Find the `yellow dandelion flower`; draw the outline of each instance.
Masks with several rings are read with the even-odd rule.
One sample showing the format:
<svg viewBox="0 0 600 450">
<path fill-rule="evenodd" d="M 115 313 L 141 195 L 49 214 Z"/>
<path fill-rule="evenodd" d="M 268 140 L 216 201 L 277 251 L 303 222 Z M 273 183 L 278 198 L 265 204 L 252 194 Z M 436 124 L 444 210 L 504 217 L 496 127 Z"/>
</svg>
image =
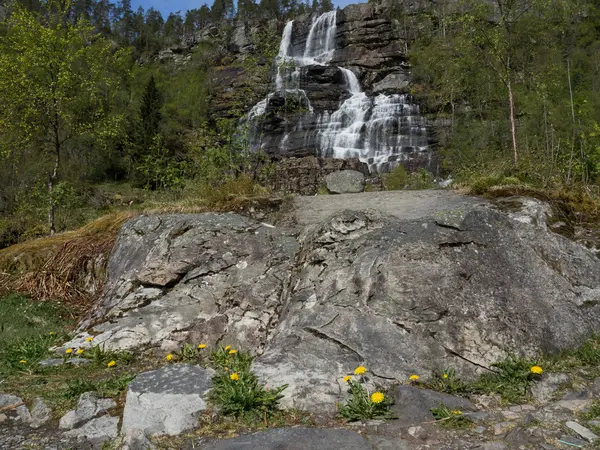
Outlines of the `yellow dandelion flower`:
<svg viewBox="0 0 600 450">
<path fill-rule="evenodd" d="M 233 349 L 232 349 L 227 353 L 232 354 L 236 354 L 237 352 L 237 350 Z"/>
<path fill-rule="evenodd" d="M 73 349 L 71 348 L 67 348 L 69 349 L 66 349 L 65 353 L 69 355 L 73 353 Z"/>
<path fill-rule="evenodd" d="M 174 359 L 174 355 L 173 354 L 170 354 L 166 355 L 165 359 L 168 361 L 172 361 Z"/>
<path fill-rule="evenodd" d="M 232 346 L 228 345 L 224 348 L 225 351 L 229 351 L 227 350 L 231 349 L 231 347 Z"/>
<path fill-rule="evenodd" d="M 351 375 L 346 375 L 345 377 L 344 375 L 343 381 L 347 383 L 350 381 L 351 381 L 352 377 Z"/>
<path fill-rule="evenodd" d="M 452 409 L 451 414 L 456 415 L 462 415 L 462 411 L 458 410 L 453 410 Z"/>
<path fill-rule="evenodd" d="M 530 368 L 530 371 L 534 374 L 540 375 L 544 372 L 543 371 L 542 367 L 535 365 Z"/>
<path fill-rule="evenodd" d="M 199 344 L 198 347 L 198 349 L 203 349 L 207 347 L 207 345 L 202 343 L 203 344 Z"/>
<path fill-rule="evenodd" d="M 418 375 L 414 374 L 409 377 L 409 379 L 412 381 L 417 381 L 421 378 Z"/>
<path fill-rule="evenodd" d="M 443 379 L 447 379 L 448 378 L 448 374 L 446 373 L 443 374 Z"/>
<path fill-rule="evenodd" d="M 382 403 L 385 397 L 383 393 L 379 392 L 374 392 L 371 396 L 371 402 L 377 404 Z"/>
<path fill-rule="evenodd" d="M 237 373 L 233 373 L 230 375 L 230 379 L 234 381 L 238 381 L 239 379 L 239 375 Z"/>
<path fill-rule="evenodd" d="M 358 366 L 354 371 L 355 376 L 356 375 L 360 375 L 363 374 L 367 371 L 366 367 L 362 366 Z"/>
<path fill-rule="evenodd" d="M 48 335 L 53 335 L 56 333 L 52 331 L 48 333 L 50 334 Z"/>
<path fill-rule="evenodd" d="M 116 366 L 116 362 L 113 360 L 111 360 L 108 364 L 107 362 L 107 367 L 110 368 Z"/>
<path fill-rule="evenodd" d="M 24 359 L 23 359 L 18 362 L 21 364 L 27 364 L 27 361 Z"/>
<path fill-rule="evenodd" d="M 76 353 L 79 355 L 83 354 L 85 351 L 84 349 L 78 349 Z"/>
<path fill-rule="evenodd" d="M 92 337 L 88 337 L 87 339 L 86 337 L 86 342 L 88 342 L 88 343 L 93 341 L 94 338 Z"/>
</svg>

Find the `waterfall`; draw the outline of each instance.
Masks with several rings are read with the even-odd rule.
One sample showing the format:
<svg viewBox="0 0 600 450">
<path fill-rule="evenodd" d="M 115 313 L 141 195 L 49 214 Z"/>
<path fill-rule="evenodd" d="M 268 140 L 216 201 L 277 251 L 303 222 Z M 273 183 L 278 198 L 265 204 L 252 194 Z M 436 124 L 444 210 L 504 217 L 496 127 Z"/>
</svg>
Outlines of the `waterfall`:
<svg viewBox="0 0 600 450">
<path fill-rule="evenodd" d="M 324 14 L 313 20 L 308 36 L 303 55 L 303 65 L 314 64 L 325 64 L 332 58 L 335 47 L 336 19 L 337 21 L 336 10 Z"/>
<path fill-rule="evenodd" d="M 298 113 L 295 124 L 290 127 L 285 121 L 285 129 L 278 141 L 277 149 L 285 155 L 291 135 L 300 134 L 306 148 L 314 148 L 315 153 L 321 156 L 340 158 L 350 158 L 355 157 L 368 164 L 373 171 L 384 169 L 414 154 L 428 149 L 428 138 L 424 119 L 419 114 L 419 108 L 409 95 L 378 95 L 374 97 L 363 91 L 356 75 L 349 68 L 338 67 L 344 80 L 349 97 L 342 101 L 337 110 L 315 113 L 306 93 L 300 86 L 302 68 L 309 66 L 328 66 L 335 52 L 336 22 L 336 11 L 332 11 L 313 18 L 304 47 L 300 49 L 294 47 L 293 21 L 287 22 L 284 28 L 278 54 L 276 58 L 277 70 L 275 81 L 275 91 L 254 106 L 248 114 L 248 121 L 256 126 L 269 109 L 269 102 L 276 97 L 286 105 L 293 99 L 296 105 L 306 106 L 305 112 Z M 261 146 L 260 140 L 255 136 L 252 140 L 256 149 Z"/>
<path fill-rule="evenodd" d="M 427 136 L 423 118 L 419 116 L 418 105 L 411 103 L 409 95 L 394 95 L 388 96 L 381 94 L 373 99 L 368 97 L 362 90 L 355 74 L 347 69 L 341 67 L 347 87 L 352 95 L 332 114 L 324 113 L 319 122 L 320 133 L 319 146 L 322 155 L 345 159 L 355 157 L 369 164 L 372 168 L 379 169 L 385 164 L 398 160 L 402 152 L 407 153 L 426 150 L 427 146 Z"/>
</svg>

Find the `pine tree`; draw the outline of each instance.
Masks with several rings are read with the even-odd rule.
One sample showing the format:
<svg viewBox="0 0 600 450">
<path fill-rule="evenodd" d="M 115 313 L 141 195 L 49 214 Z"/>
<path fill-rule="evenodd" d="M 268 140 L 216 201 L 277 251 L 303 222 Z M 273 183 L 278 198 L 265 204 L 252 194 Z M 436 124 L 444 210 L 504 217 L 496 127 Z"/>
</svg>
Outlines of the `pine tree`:
<svg viewBox="0 0 600 450">
<path fill-rule="evenodd" d="M 139 113 L 139 129 L 138 144 L 143 152 L 150 146 L 155 135 L 160 134 L 160 125 L 162 118 L 161 110 L 163 103 L 163 99 L 161 94 L 156 85 L 154 76 L 151 76 L 145 87 L 142 98 L 142 102 Z"/>
</svg>

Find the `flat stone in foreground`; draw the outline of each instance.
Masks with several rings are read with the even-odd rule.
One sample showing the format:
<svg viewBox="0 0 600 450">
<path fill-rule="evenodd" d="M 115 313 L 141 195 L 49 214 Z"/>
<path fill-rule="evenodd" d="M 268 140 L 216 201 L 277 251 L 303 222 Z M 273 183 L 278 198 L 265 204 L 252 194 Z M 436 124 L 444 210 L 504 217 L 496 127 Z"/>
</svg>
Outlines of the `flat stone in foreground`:
<svg viewBox="0 0 600 450">
<path fill-rule="evenodd" d="M 207 450 L 257 450 L 333 450 L 373 450 L 374 448 L 370 443 L 357 433 L 349 430 L 339 429 L 288 428 L 278 428 L 254 434 L 221 441 L 203 448 Z"/>
<path fill-rule="evenodd" d="M 123 417 L 122 434 L 132 430 L 141 430 L 150 435 L 176 435 L 196 427 L 199 414 L 206 409 L 205 395 L 210 390 L 210 381 L 214 373 L 211 369 L 204 369 L 200 367 L 182 364 L 176 364 L 138 375 L 129 387 Z"/>
</svg>

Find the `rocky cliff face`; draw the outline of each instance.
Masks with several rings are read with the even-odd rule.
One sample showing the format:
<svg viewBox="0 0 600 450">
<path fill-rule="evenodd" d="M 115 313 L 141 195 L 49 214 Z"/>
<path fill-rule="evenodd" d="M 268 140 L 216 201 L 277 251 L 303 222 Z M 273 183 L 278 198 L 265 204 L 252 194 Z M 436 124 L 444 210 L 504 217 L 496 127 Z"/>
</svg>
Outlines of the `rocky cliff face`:
<svg viewBox="0 0 600 450">
<path fill-rule="evenodd" d="M 249 120 L 253 133 L 253 145 L 271 154 L 286 156 L 300 156 L 315 155 L 326 157 L 347 158 L 355 157 L 368 164 L 372 171 L 386 171 L 400 163 L 413 170 L 423 166 L 435 174 L 439 173 L 439 161 L 433 146 L 434 136 L 413 98 L 407 94 L 410 78 L 406 56 L 408 43 L 401 35 L 401 29 L 391 18 L 388 9 L 374 4 L 358 4 L 318 17 L 301 17 L 288 24 L 283 31 L 274 90 L 250 111 Z"/>
<path fill-rule="evenodd" d="M 600 261 L 591 251 L 546 229 L 547 206 L 529 199 L 511 201 L 512 213 L 473 199 L 442 193 L 416 193 L 410 211 L 386 215 L 360 205 L 361 198 L 376 207 L 371 196 L 353 196 L 354 208 L 296 229 L 282 229 L 231 214 L 144 216 L 132 220 L 123 228 L 109 263 L 109 276 L 103 296 L 81 328 L 95 335 L 94 343 L 114 349 L 159 348 L 165 352 L 175 350 L 185 343 L 232 344 L 260 355 L 254 368 L 269 385 L 288 383 L 287 404 L 319 411 L 332 409 L 344 389 L 342 377 L 360 363 L 367 366 L 375 381 L 385 386 L 404 381 L 412 373 L 426 374 L 432 370 L 453 367 L 464 377 L 489 369 L 491 364 L 513 353 L 532 356 L 541 352 L 556 352 L 576 345 L 600 328 Z M 85 342 L 85 331 L 67 346 L 75 347 Z M 342 197 L 331 196 L 332 207 Z"/>
</svg>

